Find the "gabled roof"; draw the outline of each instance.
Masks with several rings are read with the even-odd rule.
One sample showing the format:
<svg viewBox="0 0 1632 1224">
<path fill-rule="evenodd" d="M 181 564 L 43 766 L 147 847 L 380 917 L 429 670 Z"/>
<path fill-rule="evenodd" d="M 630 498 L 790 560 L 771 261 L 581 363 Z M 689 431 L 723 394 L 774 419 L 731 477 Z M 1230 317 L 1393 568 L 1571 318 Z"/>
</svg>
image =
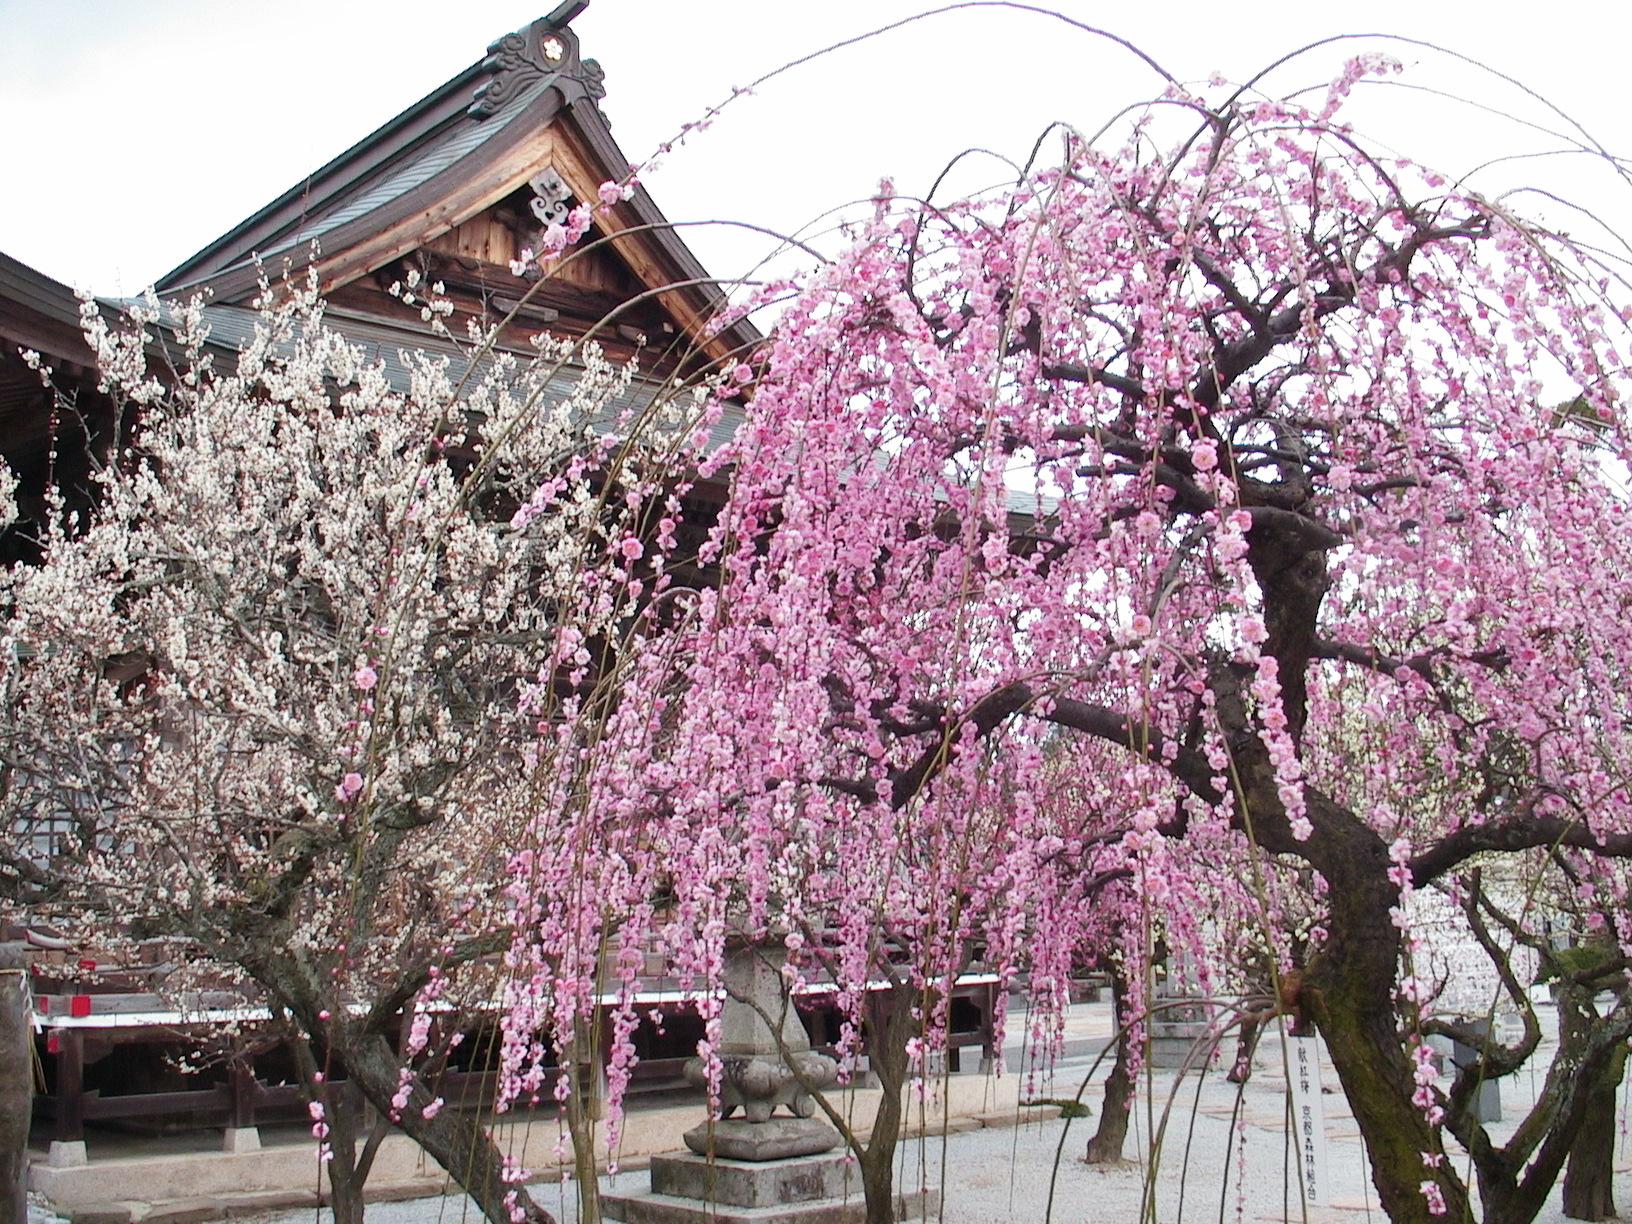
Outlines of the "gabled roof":
<svg viewBox="0 0 1632 1224">
<path fill-rule="evenodd" d="M 576 199 L 593 201 L 602 181 L 623 179 L 631 170 L 597 103 L 604 94 L 603 73 L 596 61 L 583 58 L 569 24 L 588 0 L 568 0 L 547 16 L 491 44 L 486 56 L 172 270 L 157 285 L 168 296 L 209 288 L 217 302 L 244 303 L 254 296 L 263 265 L 274 274 L 307 266 L 315 242 L 322 288 L 329 293 L 426 244 L 506 198 L 544 168 L 553 169 Z M 705 341 L 704 326 L 724 297 L 643 188 L 597 218 L 597 228 L 637 282 L 654 293 L 681 330 L 717 358 L 756 341 L 759 334 L 746 322 Z"/>
</svg>

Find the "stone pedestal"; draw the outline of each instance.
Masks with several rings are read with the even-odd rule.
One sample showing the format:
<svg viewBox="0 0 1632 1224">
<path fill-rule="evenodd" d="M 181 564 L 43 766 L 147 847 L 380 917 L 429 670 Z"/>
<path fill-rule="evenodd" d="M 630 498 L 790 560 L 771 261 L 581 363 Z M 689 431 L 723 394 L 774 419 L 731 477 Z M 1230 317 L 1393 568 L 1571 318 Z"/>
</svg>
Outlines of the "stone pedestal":
<svg viewBox="0 0 1632 1224">
<path fill-rule="evenodd" d="M 863 1224 L 866 1212 L 859 1171 L 837 1150 L 841 1138 L 829 1124 L 814 1117 L 816 1105 L 806 1088 L 824 1089 L 836 1081 L 837 1069 L 832 1060 L 811 1050 L 808 1037 L 787 996 L 780 969 L 785 955 L 779 946 L 740 942 L 728 947 L 724 976 L 727 996 L 721 1013 L 720 1096 L 724 1118 L 704 1122 L 683 1135 L 688 1150 L 653 1158 L 650 1171 L 651 1187 L 646 1193 L 602 1195 L 604 1218 L 634 1224 L 781 1224 Z M 940 1205 L 937 1191 L 909 1194 L 897 1203 L 898 1219 L 932 1215 Z M 709 1067 L 696 1058 L 686 1066 L 686 1079 L 700 1088 L 707 1083 Z M 780 1106 L 794 1116 L 772 1116 Z"/>
<path fill-rule="evenodd" d="M 53 1168 L 68 1168 L 81 1167 L 88 1164 L 86 1145 L 83 1140 L 53 1140 L 48 1151 L 48 1165 Z"/>
<path fill-rule="evenodd" d="M 1153 1018 L 1149 1023 L 1149 1060 L 1151 1067 L 1159 1069 L 1178 1069 L 1184 1066 L 1196 1072 L 1206 1066 L 1214 1039 L 1209 1025 L 1201 1021 L 1175 1020 L 1157 1020 Z"/>
<path fill-rule="evenodd" d="M 743 1224 L 864 1224 L 866 1212 L 858 1170 L 839 1153 L 761 1161 L 709 1159 L 690 1152 L 654 1157 L 651 1167 L 651 1192 L 634 1195 L 603 1194 L 602 1203 L 605 1218 L 633 1224 L 700 1224 L 704 1221 Z M 939 1210 L 939 1193 L 932 1190 L 899 1198 L 896 1212 L 898 1219 L 929 1218 Z"/>
<path fill-rule="evenodd" d="M 226 1153 L 246 1153 L 260 1150 L 262 1146 L 257 1126 L 229 1127 L 224 1130 L 223 1137 L 222 1151 Z"/>
<path fill-rule="evenodd" d="M 1180 958 L 1176 958 L 1167 977 L 1156 986 L 1153 997 L 1153 1010 L 1147 1023 L 1150 1066 L 1160 1069 L 1178 1069 L 1185 1066 L 1197 1071 L 1206 1066 L 1216 1042 L 1216 1035 L 1209 1021 L 1199 982 L 1193 970 Z"/>
<path fill-rule="evenodd" d="M 1438 1057 L 1443 1073 L 1451 1079 L 1464 1068 L 1472 1066 L 1479 1060 L 1479 1050 L 1451 1038 L 1435 1034 L 1428 1037 L 1427 1041 Z M 1487 1079 L 1479 1084 L 1473 1108 L 1475 1119 L 1482 1123 L 1501 1122 L 1503 1117 L 1499 1081 Z M 1481 1031 L 1489 1031 L 1485 1020 L 1474 1018 L 1465 1021 Z"/>
<path fill-rule="evenodd" d="M 770 1161 L 817 1155 L 831 1151 L 838 1145 L 840 1137 L 834 1129 L 824 1121 L 796 1116 L 792 1118 L 769 1118 L 763 1121 L 747 1119 L 724 1119 L 703 1123 L 685 1132 L 683 1140 L 691 1153 L 704 1158 L 750 1161 Z"/>
</svg>

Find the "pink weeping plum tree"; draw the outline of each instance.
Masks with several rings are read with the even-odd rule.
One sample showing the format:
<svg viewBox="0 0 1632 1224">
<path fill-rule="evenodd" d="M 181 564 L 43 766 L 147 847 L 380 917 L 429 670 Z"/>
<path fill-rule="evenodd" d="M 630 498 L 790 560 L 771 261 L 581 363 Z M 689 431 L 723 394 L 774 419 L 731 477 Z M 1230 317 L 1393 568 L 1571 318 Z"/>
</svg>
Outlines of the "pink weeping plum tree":
<svg viewBox="0 0 1632 1224">
<path fill-rule="evenodd" d="M 752 359 L 748 424 L 705 468 L 731 488 L 702 553 L 719 584 L 674 600 L 662 650 L 643 650 L 603 745 L 617 745 L 592 792 L 594 838 L 659 864 L 668 907 L 642 909 L 651 874 L 625 868 L 627 905 L 596 885 L 605 932 L 647 924 L 700 981 L 713 975 L 733 905 L 751 926 L 792 932 L 794 978 L 820 961 L 854 1002 L 888 955 L 922 992 L 922 1033 L 945 1029 L 936 990 L 977 951 L 1009 974 L 1025 968 L 1046 1010 L 1074 956 L 1158 924 L 1223 972 L 1218 932 L 1255 930 L 1279 1007 L 1320 1030 L 1364 1137 L 1382 1207 L 1393 1220 L 1471 1219 L 1476 1207 L 1447 1136 L 1470 1153 L 1485 1221 L 1530 1220 L 1558 1177 L 1597 1081 L 1632 1028 L 1624 981 L 1588 1039 L 1553 1067 L 1537 1107 L 1505 1144 L 1489 1135 L 1470 1106 L 1474 1082 L 1510 1073 L 1536 1046 L 1482 1039 L 1434 1011 L 1412 896 L 1438 888 L 1462 906 L 1515 997 L 1523 992 L 1491 900 L 1474 873 L 1563 877 L 1599 939 L 1632 946 L 1619 858 L 1632 854 L 1628 466 L 1628 334 L 1610 275 L 1583 249 L 1413 165 L 1370 151 L 1340 120 L 1343 97 L 1377 62 L 1354 60 L 1318 107 L 1235 98 L 1214 107 L 1175 87 L 1163 102 L 1194 120 L 1187 133 L 1148 123 L 1110 151 L 1067 132 L 1062 158 L 989 195 L 934 206 L 883 191 L 846 252 L 799 282 L 773 334 Z M 1474 1072 L 1443 1080 L 1424 1037 L 1460 1035 L 1482 1049 Z M 568 923 L 564 884 L 531 860 L 517 890 Z M 1500 915 L 1528 937 L 1540 919 L 1522 906 Z M 1097 908 L 1113 881 L 1125 911 L 1113 922 Z M 554 939 L 515 954 L 544 971 Z"/>
</svg>

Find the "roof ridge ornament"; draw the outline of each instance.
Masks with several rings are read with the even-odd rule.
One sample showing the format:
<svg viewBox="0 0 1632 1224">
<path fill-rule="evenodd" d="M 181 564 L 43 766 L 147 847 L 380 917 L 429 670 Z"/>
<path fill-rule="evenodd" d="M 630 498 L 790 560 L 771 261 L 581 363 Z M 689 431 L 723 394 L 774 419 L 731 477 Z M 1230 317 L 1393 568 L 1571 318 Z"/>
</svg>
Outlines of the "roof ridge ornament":
<svg viewBox="0 0 1632 1224">
<path fill-rule="evenodd" d="M 477 120 L 489 117 L 545 76 L 560 76 L 577 83 L 585 95 L 596 101 L 605 96 L 604 71 L 595 59 L 580 59 L 578 39 L 568 26 L 588 6 L 589 0 L 565 0 L 549 14 L 536 20 L 523 30 L 507 34 L 491 43 L 481 66 L 489 79 L 480 87 L 466 113 Z"/>
</svg>

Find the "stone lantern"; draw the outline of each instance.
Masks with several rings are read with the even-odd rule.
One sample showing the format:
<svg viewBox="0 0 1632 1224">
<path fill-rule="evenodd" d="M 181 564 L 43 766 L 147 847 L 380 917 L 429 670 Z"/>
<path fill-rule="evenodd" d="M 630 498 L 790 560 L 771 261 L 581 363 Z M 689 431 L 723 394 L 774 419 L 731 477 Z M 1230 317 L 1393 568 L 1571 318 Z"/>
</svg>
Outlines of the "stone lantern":
<svg viewBox="0 0 1632 1224">
<path fill-rule="evenodd" d="M 780 941 L 753 942 L 734 935 L 727 944 L 719 1046 L 721 1118 L 706 1120 L 683 1135 L 688 1150 L 652 1158 L 650 1192 L 602 1195 L 604 1217 L 634 1224 L 742 1224 L 780 1221 L 832 1224 L 863 1224 L 866 1211 L 858 1172 L 845 1159 L 837 1130 L 818 1117 L 808 1089 L 825 1089 L 837 1081 L 835 1061 L 812 1050 L 804 1027 L 793 1006 L 781 971 L 787 955 Z M 691 1059 L 684 1074 L 692 1085 L 706 1088 L 709 1070 L 705 1060 Z M 903 1204 L 911 1215 L 934 1209 L 938 1194 L 916 1194 Z"/>
</svg>

